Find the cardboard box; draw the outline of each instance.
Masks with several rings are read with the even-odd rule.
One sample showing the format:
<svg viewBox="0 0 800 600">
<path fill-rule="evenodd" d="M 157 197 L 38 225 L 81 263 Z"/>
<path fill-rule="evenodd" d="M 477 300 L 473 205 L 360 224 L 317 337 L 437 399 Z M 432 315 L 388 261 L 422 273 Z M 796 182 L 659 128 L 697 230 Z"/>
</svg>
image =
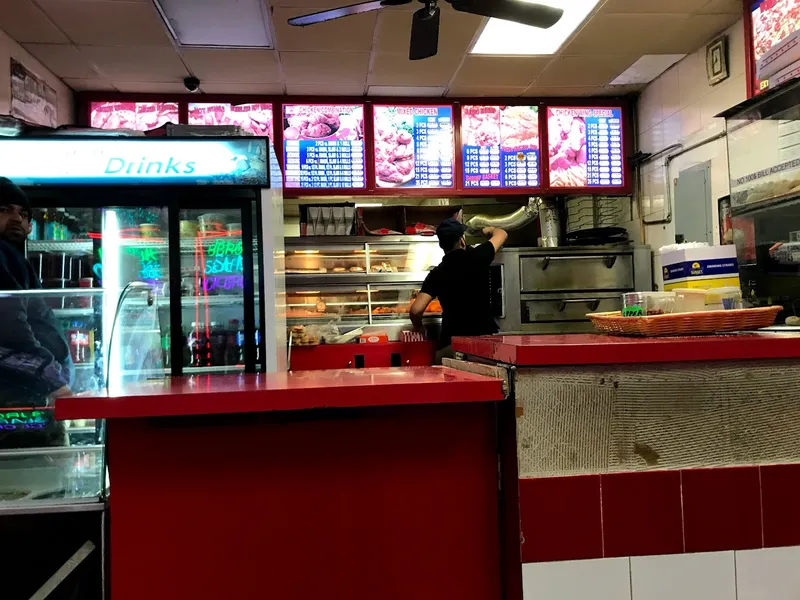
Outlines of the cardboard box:
<svg viewBox="0 0 800 600">
<path fill-rule="evenodd" d="M 661 254 L 661 261 L 664 284 L 664 291 L 671 291 L 677 288 L 704 289 L 710 289 L 722 287 L 740 287 L 739 270 L 735 245 L 724 245 L 668 251 Z"/>
</svg>

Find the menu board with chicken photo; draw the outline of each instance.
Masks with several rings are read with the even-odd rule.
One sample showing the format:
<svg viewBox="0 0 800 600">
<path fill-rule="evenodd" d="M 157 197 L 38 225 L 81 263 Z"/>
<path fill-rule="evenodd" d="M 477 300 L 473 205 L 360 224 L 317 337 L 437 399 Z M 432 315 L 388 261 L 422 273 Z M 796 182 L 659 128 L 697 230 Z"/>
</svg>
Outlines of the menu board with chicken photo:
<svg viewBox="0 0 800 600">
<path fill-rule="evenodd" d="M 225 126 L 239 126 L 247 133 L 257 136 L 266 136 L 273 139 L 273 108 L 271 103 L 233 105 L 229 103 L 189 103 L 188 108 L 188 125 Z"/>
<path fill-rule="evenodd" d="M 559 188 L 620 187 L 624 185 L 623 146 L 621 108 L 585 107 L 549 107 L 548 112 L 548 135 L 550 187 Z"/>
<path fill-rule="evenodd" d="M 179 123 L 178 102 L 93 102 L 90 106 L 90 127 L 110 130 L 125 129 L 143 132 L 156 129 L 167 123 Z"/>
<path fill-rule="evenodd" d="M 454 188 L 454 157 L 453 108 L 449 106 L 374 106 L 374 149 L 376 186 L 382 188 Z"/>
<path fill-rule="evenodd" d="M 539 115 L 537 106 L 472 106 L 466 105 L 461 108 L 462 157 L 464 178 L 463 182 L 464 188 L 517 188 L 536 187 L 540 186 L 539 167 Z"/>
<path fill-rule="evenodd" d="M 364 105 L 283 105 L 285 184 L 286 188 L 323 189 L 361 189 L 366 188 L 364 136 Z"/>
</svg>

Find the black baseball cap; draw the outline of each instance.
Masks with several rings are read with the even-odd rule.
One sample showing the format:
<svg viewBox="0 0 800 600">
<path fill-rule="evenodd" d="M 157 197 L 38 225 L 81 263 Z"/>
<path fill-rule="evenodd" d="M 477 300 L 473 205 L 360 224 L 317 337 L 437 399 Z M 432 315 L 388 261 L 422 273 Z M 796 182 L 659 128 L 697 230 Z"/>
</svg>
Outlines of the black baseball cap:
<svg viewBox="0 0 800 600">
<path fill-rule="evenodd" d="M 463 236 L 468 229 L 468 227 L 456 219 L 454 218 L 448 218 L 439 224 L 436 230 L 436 234 L 440 241 L 447 240 L 456 240 Z"/>
</svg>

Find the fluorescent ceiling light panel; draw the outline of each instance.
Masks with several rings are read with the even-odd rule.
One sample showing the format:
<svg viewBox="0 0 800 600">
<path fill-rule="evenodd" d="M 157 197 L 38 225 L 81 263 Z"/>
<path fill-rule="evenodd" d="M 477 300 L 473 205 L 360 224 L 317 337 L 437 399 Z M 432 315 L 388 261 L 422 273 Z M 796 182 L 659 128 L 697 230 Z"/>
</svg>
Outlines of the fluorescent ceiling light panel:
<svg viewBox="0 0 800 600">
<path fill-rule="evenodd" d="M 251 48 L 272 49 L 273 45 L 267 24 L 266 2 L 262 0 L 153 0 L 173 36 L 181 46 L 198 47 Z"/>
<path fill-rule="evenodd" d="M 599 0 L 535 0 L 536 3 L 564 9 L 564 13 L 560 21 L 549 29 L 543 29 L 497 19 L 490 19 L 472 50 L 471 54 L 506 55 L 550 55 L 555 54 L 598 4 Z M 534 0 L 517 0 L 521 2 L 534 2 Z"/>
<path fill-rule="evenodd" d="M 645 84 L 654 80 L 668 69 L 686 56 L 685 54 L 666 54 L 662 55 L 644 55 L 609 84 L 612 85 L 626 85 Z"/>
</svg>

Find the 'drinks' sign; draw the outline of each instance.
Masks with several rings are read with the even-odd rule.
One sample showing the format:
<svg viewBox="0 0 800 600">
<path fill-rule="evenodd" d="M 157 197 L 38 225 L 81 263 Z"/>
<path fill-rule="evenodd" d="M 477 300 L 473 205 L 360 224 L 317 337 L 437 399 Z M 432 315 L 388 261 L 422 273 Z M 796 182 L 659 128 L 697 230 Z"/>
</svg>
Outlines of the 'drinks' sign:
<svg viewBox="0 0 800 600">
<path fill-rule="evenodd" d="M 94 140 L 63 138 L 33 140 L 11 138 L 0 140 L 0 175 L 8 177 L 20 185 L 89 184 L 105 185 L 116 184 L 186 185 L 209 184 L 266 186 L 268 182 L 267 159 L 267 142 L 262 139 L 214 139 L 192 140 L 160 139 L 100 139 Z"/>
</svg>

